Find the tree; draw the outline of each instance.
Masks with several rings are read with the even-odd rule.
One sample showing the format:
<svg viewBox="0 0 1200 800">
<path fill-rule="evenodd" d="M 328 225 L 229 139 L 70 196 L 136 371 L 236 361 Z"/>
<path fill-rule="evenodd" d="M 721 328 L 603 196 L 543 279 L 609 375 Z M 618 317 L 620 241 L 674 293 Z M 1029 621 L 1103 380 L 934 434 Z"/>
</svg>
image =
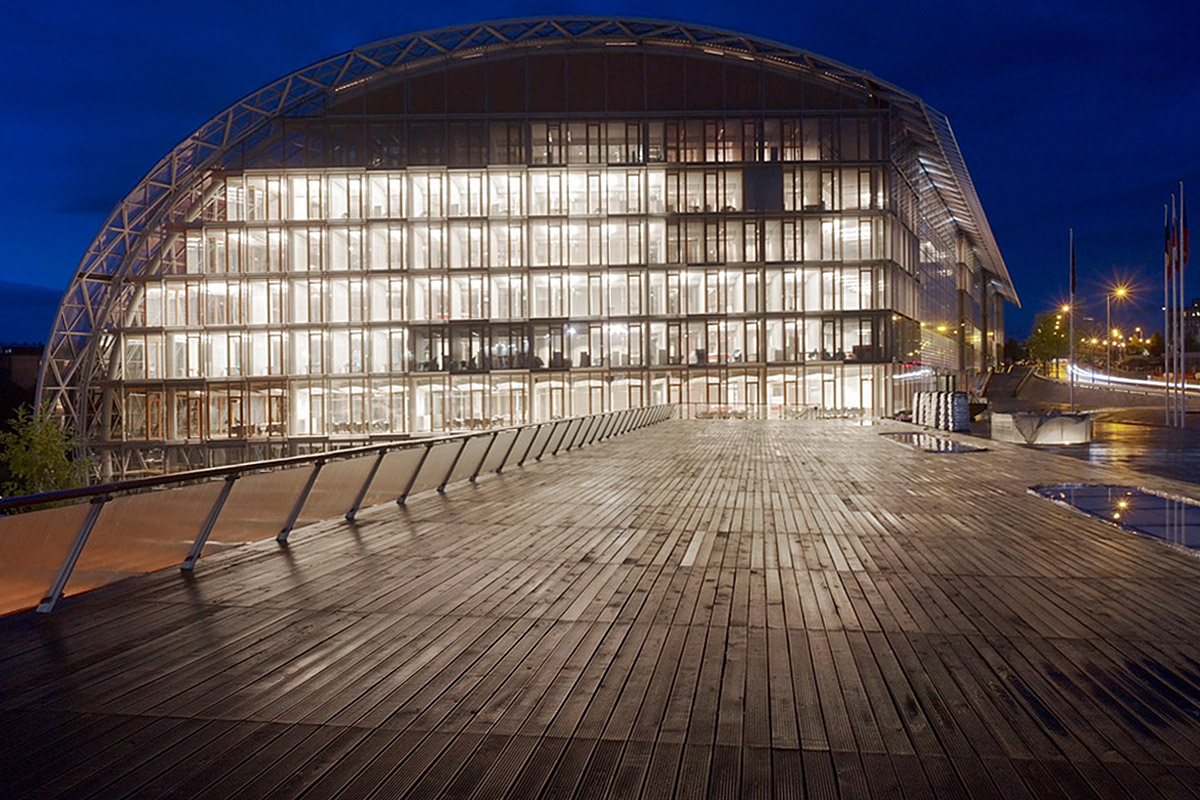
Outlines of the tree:
<svg viewBox="0 0 1200 800">
<path fill-rule="evenodd" d="M 11 496 L 38 493 L 77 487 L 86 482 L 87 461 L 72 458 L 72 454 L 78 443 L 74 436 L 60 427 L 47 405 L 35 412 L 31 406 L 26 405 L 19 408 L 9 423 L 9 430 L 0 434 L 0 466 L 6 477 L 2 489 L 5 494 Z"/>
<path fill-rule="evenodd" d="M 1057 358 L 1065 358 L 1069 355 L 1068 322 L 1059 312 L 1044 312 L 1036 318 L 1034 328 L 1024 344 L 1030 357 L 1046 365 Z"/>
<path fill-rule="evenodd" d="M 1153 359 L 1162 359 L 1164 348 L 1164 336 L 1160 333 L 1156 332 L 1146 341 L 1146 350 L 1148 355 Z"/>
<path fill-rule="evenodd" d="M 1004 359 L 1009 362 L 1014 363 L 1022 361 L 1028 356 L 1024 346 L 1017 339 L 1009 337 L 1005 342 L 1004 347 Z"/>
</svg>

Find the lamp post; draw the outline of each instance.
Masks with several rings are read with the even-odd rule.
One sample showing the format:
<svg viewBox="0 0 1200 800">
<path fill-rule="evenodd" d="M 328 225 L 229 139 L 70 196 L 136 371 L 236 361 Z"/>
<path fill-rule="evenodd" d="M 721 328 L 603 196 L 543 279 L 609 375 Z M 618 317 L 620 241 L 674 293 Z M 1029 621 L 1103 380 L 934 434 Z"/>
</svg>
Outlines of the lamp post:
<svg viewBox="0 0 1200 800">
<path fill-rule="evenodd" d="M 1124 287 L 1117 287 L 1106 294 L 1106 334 L 1105 338 L 1106 350 L 1106 370 L 1107 380 L 1111 385 L 1111 342 L 1112 338 L 1111 317 L 1111 301 L 1114 296 L 1120 299 L 1125 297 L 1128 290 Z"/>
</svg>

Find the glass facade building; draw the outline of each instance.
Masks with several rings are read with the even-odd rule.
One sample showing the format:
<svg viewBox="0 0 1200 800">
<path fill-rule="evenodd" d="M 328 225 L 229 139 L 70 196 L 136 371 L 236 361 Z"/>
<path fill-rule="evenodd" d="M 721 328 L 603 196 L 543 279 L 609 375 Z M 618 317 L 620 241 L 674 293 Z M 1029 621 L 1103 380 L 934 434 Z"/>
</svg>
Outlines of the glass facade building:
<svg viewBox="0 0 1200 800">
<path fill-rule="evenodd" d="M 382 41 L 310 66 L 237 103 L 175 148 L 110 216 L 65 295 L 43 365 L 40 392 L 84 434 L 103 476 L 118 476 L 225 463 L 436 431 L 477 429 L 670 401 L 697 415 L 888 414 L 904 406 L 914 390 L 960 385 L 993 362 L 1002 343 L 1002 304 L 1017 299 L 945 117 L 893 86 L 803 51 L 726 32 L 668 23 L 538 19 L 470 26 Z"/>
</svg>

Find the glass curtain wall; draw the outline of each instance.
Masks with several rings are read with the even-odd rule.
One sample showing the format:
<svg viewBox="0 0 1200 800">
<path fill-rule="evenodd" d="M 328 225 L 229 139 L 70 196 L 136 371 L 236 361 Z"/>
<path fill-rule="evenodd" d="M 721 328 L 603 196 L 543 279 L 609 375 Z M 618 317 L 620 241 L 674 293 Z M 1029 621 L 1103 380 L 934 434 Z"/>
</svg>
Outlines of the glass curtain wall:
<svg viewBox="0 0 1200 800">
<path fill-rule="evenodd" d="M 480 168 L 308 169 L 251 170 L 214 178 L 200 220 L 181 234 L 158 275 L 141 281 L 119 330 L 120 440 L 129 441 L 339 441 L 515 424 L 662 402 L 686 403 L 701 413 L 728 408 L 777 417 L 809 410 L 883 415 L 904 399 L 891 380 L 925 352 L 942 355 L 916 318 L 949 318 L 941 294 L 939 241 L 912 233 L 919 212 L 901 213 L 909 186 L 889 161 L 884 115 L 528 123 L 512 163 Z M 491 123 L 490 141 L 509 141 L 515 124 Z"/>
</svg>

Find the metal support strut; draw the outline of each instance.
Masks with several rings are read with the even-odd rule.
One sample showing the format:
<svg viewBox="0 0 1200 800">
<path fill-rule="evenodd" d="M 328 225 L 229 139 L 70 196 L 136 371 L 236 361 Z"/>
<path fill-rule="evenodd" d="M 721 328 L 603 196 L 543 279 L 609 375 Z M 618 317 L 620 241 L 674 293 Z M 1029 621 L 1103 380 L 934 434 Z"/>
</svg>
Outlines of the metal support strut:
<svg viewBox="0 0 1200 800">
<path fill-rule="evenodd" d="M 84 548 L 98 518 L 103 505 L 109 500 L 109 496 L 101 495 L 92 499 L 91 506 L 83 523 L 46 596 L 42 599 L 37 608 L 37 613 L 49 613 L 53 610 L 63 593 L 78 559 Z"/>
<path fill-rule="evenodd" d="M 188 573 L 192 572 L 212 531 L 235 482 L 239 476 L 235 474 L 227 477 L 221 490 L 186 558 L 180 567 L 181 571 Z"/>
<path fill-rule="evenodd" d="M 424 451 L 408 481 L 404 491 L 396 501 L 398 505 L 404 505 L 427 459 L 429 454 L 433 447 L 433 443 L 429 443 L 425 447 Z"/>
<path fill-rule="evenodd" d="M 345 519 L 349 521 L 353 521 L 365 498 L 368 491 L 388 451 L 381 450 L 366 478 L 352 506 L 345 514 Z"/>
<path fill-rule="evenodd" d="M 281 543 L 286 543 L 289 535 L 296 523 L 320 472 L 325 462 L 318 460 L 315 465 L 290 514 L 286 523 L 275 539 Z"/>
</svg>

